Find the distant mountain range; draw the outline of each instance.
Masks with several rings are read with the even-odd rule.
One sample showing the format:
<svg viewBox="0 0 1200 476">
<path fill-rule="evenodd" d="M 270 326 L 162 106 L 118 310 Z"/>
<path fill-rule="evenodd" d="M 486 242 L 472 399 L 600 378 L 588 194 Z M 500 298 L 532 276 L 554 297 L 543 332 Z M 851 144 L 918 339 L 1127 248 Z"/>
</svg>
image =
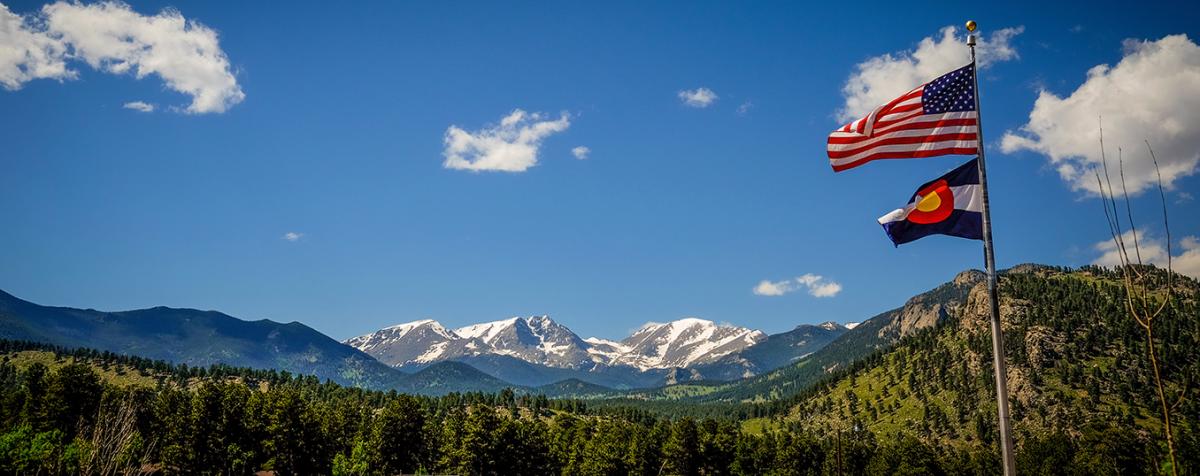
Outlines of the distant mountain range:
<svg viewBox="0 0 1200 476">
<path fill-rule="evenodd" d="M 373 333 L 349 339 L 346 343 L 389 365 L 408 371 L 415 371 L 437 362 L 453 361 L 467 363 L 492 376 L 525 386 L 540 386 L 568 379 L 616 388 L 636 388 L 699 380 L 729 380 L 751 376 L 783 366 L 819 349 L 845 332 L 846 328 L 831 321 L 817 326 L 802 325 L 791 331 L 769 336 L 760 331 L 694 318 L 647 324 L 620 341 L 592 338 L 583 339 L 548 316 L 533 316 L 476 324 L 452 330 L 433 320 L 422 320 L 392 326 Z"/>
<path fill-rule="evenodd" d="M 760 331 L 694 318 L 647 324 L 619 342 L 597 338 L 584 339 L 547 316 L 514 318 L 468 326 L 451 330 L 430 319 L 397 325 L 341 343 L 298 322 L 246 321 L 218 312 L 163 307 L 117 312 L 44 306 L 24 301 L 0 290 L 0 339 L 41 342 L 72 348 L 89 348 L 195 366 L 225 365 L 286 371 L 331 380 L 340 384 L 430 394 L 458 391 L 494 391 L 507 387 L 541 388 L 550 393 L 584 388 L 593 393 L 601 388 L 630 389 L 706 380 L 733 380 L 755 375 L 789 364 L 827 345 L 848 329 L 833 322 L 799 326 L 791 331 L 769 336 Z"/>
<path fill-rule="evenodd" d="M 71 348 L 87 348 L 201 367 L 222 364 L 238 367 L 281 370 L 301 375 L 311 375 L 343 384 L 375 389 L 394 389 L 411 393 L 441 394 L 453 391 L 496 391 L 512 385 L 459 363 L 445 362 L 430 366 L 411 375 L 379 362 L 372 357 L 297 322 L 281 323 L 269 320 L 245 321 L 219 312 L 161 307 L 123 312 L 109 312 L 37 305 L 0 291 L 0 339 L 31 341 Z"/>
<path fill-rule="evenodd" d="M 268 320 L 246 321 L 217 312 L 162 307 L 122 312 L 108 312 L 36 305 L 0 291 L 0 338 L 44 342 L 71 348 L 84 347 L 196 366 L 207 366 L 218 363 L 242 367 L 285 370 L 293 373 L 314 375 L 340 383 L 378 388 L 395 387 L 405 374 L 298 322 L 281 323 Z"/>
</svg>

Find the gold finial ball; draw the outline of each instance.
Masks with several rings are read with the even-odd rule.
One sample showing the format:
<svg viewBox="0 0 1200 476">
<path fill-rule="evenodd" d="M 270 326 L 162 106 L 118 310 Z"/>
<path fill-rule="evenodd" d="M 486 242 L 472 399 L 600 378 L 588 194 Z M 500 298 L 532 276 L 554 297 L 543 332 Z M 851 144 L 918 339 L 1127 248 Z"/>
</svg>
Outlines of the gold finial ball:
<svg viewBox="0 0 1200 476">
<path fill-rule="evenodd" d="M 966 22 L 966 29 L 971 32 L 975 31 L 977 27 L 976 21 L 970 20 Z"/>
</svg>

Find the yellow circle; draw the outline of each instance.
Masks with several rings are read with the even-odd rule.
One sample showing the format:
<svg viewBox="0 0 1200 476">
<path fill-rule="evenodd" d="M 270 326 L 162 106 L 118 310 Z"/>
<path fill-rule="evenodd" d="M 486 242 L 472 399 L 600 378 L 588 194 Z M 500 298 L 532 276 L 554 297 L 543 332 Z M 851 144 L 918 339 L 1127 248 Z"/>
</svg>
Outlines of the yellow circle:
<svg viewBox="0 0 1200 476">
<path fill-rule="evenodd" d="M 975 21 L 971 20 L 966 22 L 966 26 L 967 30 L 973 32 L 977 27 L 977 25 Z"/>
<path fill-rule="evenodd" d="M 935 192 L 931 192 L 920 199 L 916 206 L 917 210 L 924 212 L 930 212 L 938 209 L 941 204 L 941 199 L 938 193 Z"/>
</svg>

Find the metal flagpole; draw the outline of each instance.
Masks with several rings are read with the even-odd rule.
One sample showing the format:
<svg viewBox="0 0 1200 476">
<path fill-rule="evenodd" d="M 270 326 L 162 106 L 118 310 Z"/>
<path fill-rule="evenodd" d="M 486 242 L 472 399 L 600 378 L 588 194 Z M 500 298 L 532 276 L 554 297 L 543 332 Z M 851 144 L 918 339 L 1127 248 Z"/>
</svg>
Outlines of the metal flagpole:
<svg viewBox="0 0 1200 476">
<path fill-rule="evenodd" d="M 976 26 L 975 21 L 967 21 L 968 41 L 971 51 L 975 98 L 975 108 L 977 116 L 978 146 L 978 170 L 983 201 L 982 212 L 982 221 L 985 261 L 987 272 L 987 284 L 990 306 L 994 369 L 1004 474 L 1006 476 L 1015 476 L 1015 468 L 1012 439 L 1009 424 L 1009 410 L 1005 360 L 1003 356 L 1004 346 L 999 310 L 997 282 L 991 228 L 990 210 L 984 151 L 976 56 L 975 50 L 976 40 L 974 33 Z"/>
</svg>

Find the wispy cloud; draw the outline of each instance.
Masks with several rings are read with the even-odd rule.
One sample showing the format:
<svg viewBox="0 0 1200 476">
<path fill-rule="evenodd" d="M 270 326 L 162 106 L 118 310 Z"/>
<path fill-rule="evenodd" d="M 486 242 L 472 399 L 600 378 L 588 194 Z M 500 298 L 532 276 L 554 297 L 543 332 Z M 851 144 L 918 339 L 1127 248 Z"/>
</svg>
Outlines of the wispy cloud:
<svg viewBox="0 0 1200 476">
<path fill-rule="evenodd" d="M 141 101 L 134 101 L 123 104 L 123 108 L 137 111 L 145 113 L 153 112 L 155 109 L 155 105 L 151 104 Z"/>
<path fill-rule="evenodd" d="M 923 83 L 970 63 L 970 49 L 956 27 L 944 27 L 938 37 L 925 37 L 914 50 L 886 54 L 868 59 L 856 66 L 856 72 L 852 74 L 843 87 L 844 106 L 835 114 L 840 121 L 850 121 L 864 116 L 876 108 Z M 979 67 L 986 68 L 995 63 L 1014 59 L 1019 56 L 1010 40 L 1024 31 L 1023 27 L 999 29 L 986 37 L 981 38 L 978 45 Z"/>
<path fill-rule="evenodd" d="M 177 10 L 167 9 L 154 16 L 141 15 L 123 3 L 106 1 L 92 4 L 59 1 L 43 7 L 38 14 L 16 15 L 0 3 L 0 43 L 7 52 L 0 54 L 0 84 L 10 90 L 20 89 L 24 83 L 36 79 L 70 80 L 78 76 L 68 65 L 68 61 L 81 60 L 92 68 L 112 74 L 130 74 L 139 79 L 152 75 L 160 77 L 169 89 L 191 96 L 192 102 L 182 110 L 188 113 L 222 113 L 246 97 L 238 85 L 215 31 L 183 16 Z"/>
<path fill-rule="evenodd" d="M 761 280 L 753 289 L 754 294 L 762 296 L 779 296 L 803 289 L 813 296 L 822 298 L 836 296 L 842 289 L 841 284 L 822 276 L 808 273 L 795 278 L 779 281 Z"/>
<path fill-rule="evenodd" d="M 551 119 L 540 113 L 529 113 L 517 108 L 497 124 L 488 126 L 472 133 L 452 124 L 447 130 L 444 139 L 444 167 L 457 170 L 522 172 L 537 164 L 539 149 L 544 139 L 551 135 L 567 130 L 570 125 L 569 115 L 563 112 L 558 119 Z"/>
<path fill-rule="evenodd" d="M 1062 97 L 1045 90 L 1040 92 L 1026 123 L 1016 131 L 1008 131 L 1002 138 L 1002 150 L 1007 153 L 1028 150 L 1045 155 L 1071 189 L 1098 194 L 1098 185 L 1092 172 L 1102 161 L 1099 145 L 1101 119 L 1110 165 L 1116 167 L 1117 147 L 1124 148 L 1124 176 L 1131 194 L 1153 187 L 1157 180 L 1157 172 L 1143 141 L 1149 141 L 1156 153 L 1164 185 L 1170 188 L 1177 179 L 1195 173 L 1200 162 L 1200 89 L 1200 47 L 1184 34 L 1168 36 L 1156 41 L 1125 40 L 1124 56 L 1116 66 L 1098 65 L 1088 71 L 1086 81 L 1068 96 Z"/>
<path fill-rule="evenodd" d="M 294 232 L 286 232 L 281 238 L 285 240 L 291 242 L 296 242 L 300 240 L 305 236 L 304 233 Z"/>
<path fill-rule="evenodd" d="M 591 151 L 589 147 L 583 146 L 576 146 L 571 151 L 573 155 L 576 159 L 583 160 L 588 159 Z"/>
<path fill-rule="evenodd" d="M 754 106 L 753 102 L 750 101 L 746 101 L 739 105 L 736 111 L 738 115 L 744 116 L 748 114 L 749 112 Z"/>
<path fill-rule="evenodd" d="M 718 98 L 717 94 L 709 88 L 701 87 L 690 90 L 680 90 L 677 94 L 680 100 L 687 106 L 698 108 L 705 108 L 713 104 Z"/>
</svg>

